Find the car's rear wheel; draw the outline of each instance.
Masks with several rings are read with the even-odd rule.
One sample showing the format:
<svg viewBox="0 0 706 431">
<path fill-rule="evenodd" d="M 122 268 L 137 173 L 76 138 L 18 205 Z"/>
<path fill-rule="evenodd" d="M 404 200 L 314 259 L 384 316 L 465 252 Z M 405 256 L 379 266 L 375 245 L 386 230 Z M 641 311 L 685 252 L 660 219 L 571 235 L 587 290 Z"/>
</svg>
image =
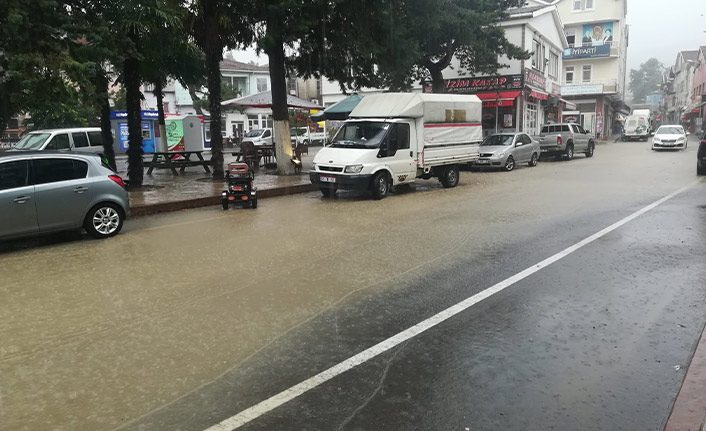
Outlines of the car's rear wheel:
<svg viewBox="0 0 706 431">
<path fill-rule="evenodd" d="M 697 176 L 701 176 L 706 175 L 706 165 L 701 167 L 697 165 Z"/>
<path fill-rule="evenodd" d="M 457 165 L 450 165 L 445 167 L 440 180 L 444 188 L 453 188 L 457 186 L 459 182 L 459 169 Z"/>
<path fill-rule="evenodd" d="M 124 221 L 124 215 L 122 209 L 116 205 L 111 203 L 102 203 L 93 207 L 88 213 L 84 222 L 84 227 L 88 234 L 95 238 L 99 239 L 108 238 L 116 235 L 121 231 Z"/>
<path fill-rule="evenodd" d="M 574 156 L 574 151 L 573 144 L 569 144 L 566 150 L 565 155 L 566 160 L 572 160 Z"/>
<path fill-rule="evenodd" d="M 533 167 L 537 166 L 538 162 L 538 157 L 537 153 L 533 153 L 532 157 L 529 163 L 528 162 L 528 166 Z"/>
</svg>

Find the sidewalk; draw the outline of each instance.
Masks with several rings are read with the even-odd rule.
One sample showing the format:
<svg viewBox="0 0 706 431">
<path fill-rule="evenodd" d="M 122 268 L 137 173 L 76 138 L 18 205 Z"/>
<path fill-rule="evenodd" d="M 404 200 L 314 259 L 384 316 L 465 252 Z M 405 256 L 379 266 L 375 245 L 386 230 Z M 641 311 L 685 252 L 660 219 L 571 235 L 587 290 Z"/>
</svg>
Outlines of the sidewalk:
<svg viewBox="0 0 706 431">
<path fill-rule="evenodd" d="M 211 174 L 205 172 L 202 167 L 190 167 L 175 177 L 169 169 L 155 169 L 151 175 L 146 175 L 146 169 L 142 189 L 129 191 L 132 216 L 138 216 L 220 204 L 221 194 L 225 186 L 225 181 L 213 181 Z M 313 158 L 321 147 L 314 147 L 309 149 L 309 154 L 302 157 L 303 167 L 301 175 L 281 176 L 274 175 L 274 169 L 267 169 L 261 167 L 255 171 L 255 185 L 258 190 L 258 198 L 265 198 L 307 192 L 316 189 L 309 181 L 308 171 L 312 165 Z M 127 178 L 127 156 L 117 156 L 116 161 L 118 172 L 123 178 Z M 224 153 L 225 165 L 236 159 L 230 153 L 234 150 L 228 147 Z M 211 153 L 205 153 L 204 157 L 208 160 Z"/>
</svg>

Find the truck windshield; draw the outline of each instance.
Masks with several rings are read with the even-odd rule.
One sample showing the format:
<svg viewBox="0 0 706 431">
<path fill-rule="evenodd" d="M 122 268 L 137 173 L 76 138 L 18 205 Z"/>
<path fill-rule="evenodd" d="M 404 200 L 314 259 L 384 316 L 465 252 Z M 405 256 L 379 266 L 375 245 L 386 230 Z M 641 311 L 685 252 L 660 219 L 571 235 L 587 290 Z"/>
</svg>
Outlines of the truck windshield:
<svg viewBox="0 0 706 431">
<path fill-rule="evenodd" d="M 343 125 L 335 136 L 330 147 L 347 148 L 367 148 L 371 149 L 380 147 L 381 143 L 390 127 L 390 123 L 380 122 L 351 122 Z"/>
<path fill-rule="evenodd" d="M 16 144 L 15 148 L 23 150 L 35 150 L 40 149 L 49 136 L 49 133 L 34 133 L 28 135 L 23 138 Z"/>
<path fill-rule="evenodd" d="M 257 137 L 264 133 L 265 130 L 263 129 L 254 129 L 256 130 L 252 130 L 245 134 L 245 137 Z"/>
<path fill-rule="evenodd" d="M 493 135 L 488 137 L 482 142 L 481 146 L 508 146 L 512 144 L 514 135 Z"/>
</svg>

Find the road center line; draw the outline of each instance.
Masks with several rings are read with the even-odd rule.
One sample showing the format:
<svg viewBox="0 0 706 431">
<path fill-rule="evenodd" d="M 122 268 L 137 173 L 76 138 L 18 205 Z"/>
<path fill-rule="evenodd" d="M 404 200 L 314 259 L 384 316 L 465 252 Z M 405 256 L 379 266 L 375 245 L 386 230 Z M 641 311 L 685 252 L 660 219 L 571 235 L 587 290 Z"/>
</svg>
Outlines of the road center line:
<svg viewBox="0 0 706 431">
<path fill-rule="evenodd" d="M 494 285 L 377 344 L 312 377 L 277 394 L 205 430 L 206 431 L 232 431 L 250 422 L 318 386 L 390 350 L 404 342 L 426 331 L 524 279 L 558 261 L 648 212 L 685 191 L 699 182 L 698 180 L 668 195 L 556 254 Z"/>
</svg>

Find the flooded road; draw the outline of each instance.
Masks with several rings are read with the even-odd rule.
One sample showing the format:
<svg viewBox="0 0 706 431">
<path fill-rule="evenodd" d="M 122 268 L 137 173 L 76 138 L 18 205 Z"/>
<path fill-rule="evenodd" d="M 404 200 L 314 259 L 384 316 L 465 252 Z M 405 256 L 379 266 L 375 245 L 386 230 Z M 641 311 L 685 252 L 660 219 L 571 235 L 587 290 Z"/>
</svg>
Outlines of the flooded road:
<svg viewBox="0 0 706 431">
<path fill-rule="evenodd" d="M 204 430 L 555 254 L 694 181 L 695 145 L 680 153 L 652 153 L 645 142 L 598 145 L 595 158 L 546 163 L 512 172 L 462 172 L 460 187 L 446 190 L 432 180 L 377 202 L 362 194 L 340 193 L 337 199 L 325 200 L 316 193 L 263 200 L 257 210 L 221 210 L 213 208 L 129 220 L 122 235 L 107 241 L 93 241 L 71 234 L 0 244 L 0 430 Z M 706 183 L 702 180 L 678 196 L 580 250 L 418 336 L 252 420 L 242 429 L 489 429 L 661 429 L 706 318 L 703 308 L 706 272 Z"/>
</svg>

